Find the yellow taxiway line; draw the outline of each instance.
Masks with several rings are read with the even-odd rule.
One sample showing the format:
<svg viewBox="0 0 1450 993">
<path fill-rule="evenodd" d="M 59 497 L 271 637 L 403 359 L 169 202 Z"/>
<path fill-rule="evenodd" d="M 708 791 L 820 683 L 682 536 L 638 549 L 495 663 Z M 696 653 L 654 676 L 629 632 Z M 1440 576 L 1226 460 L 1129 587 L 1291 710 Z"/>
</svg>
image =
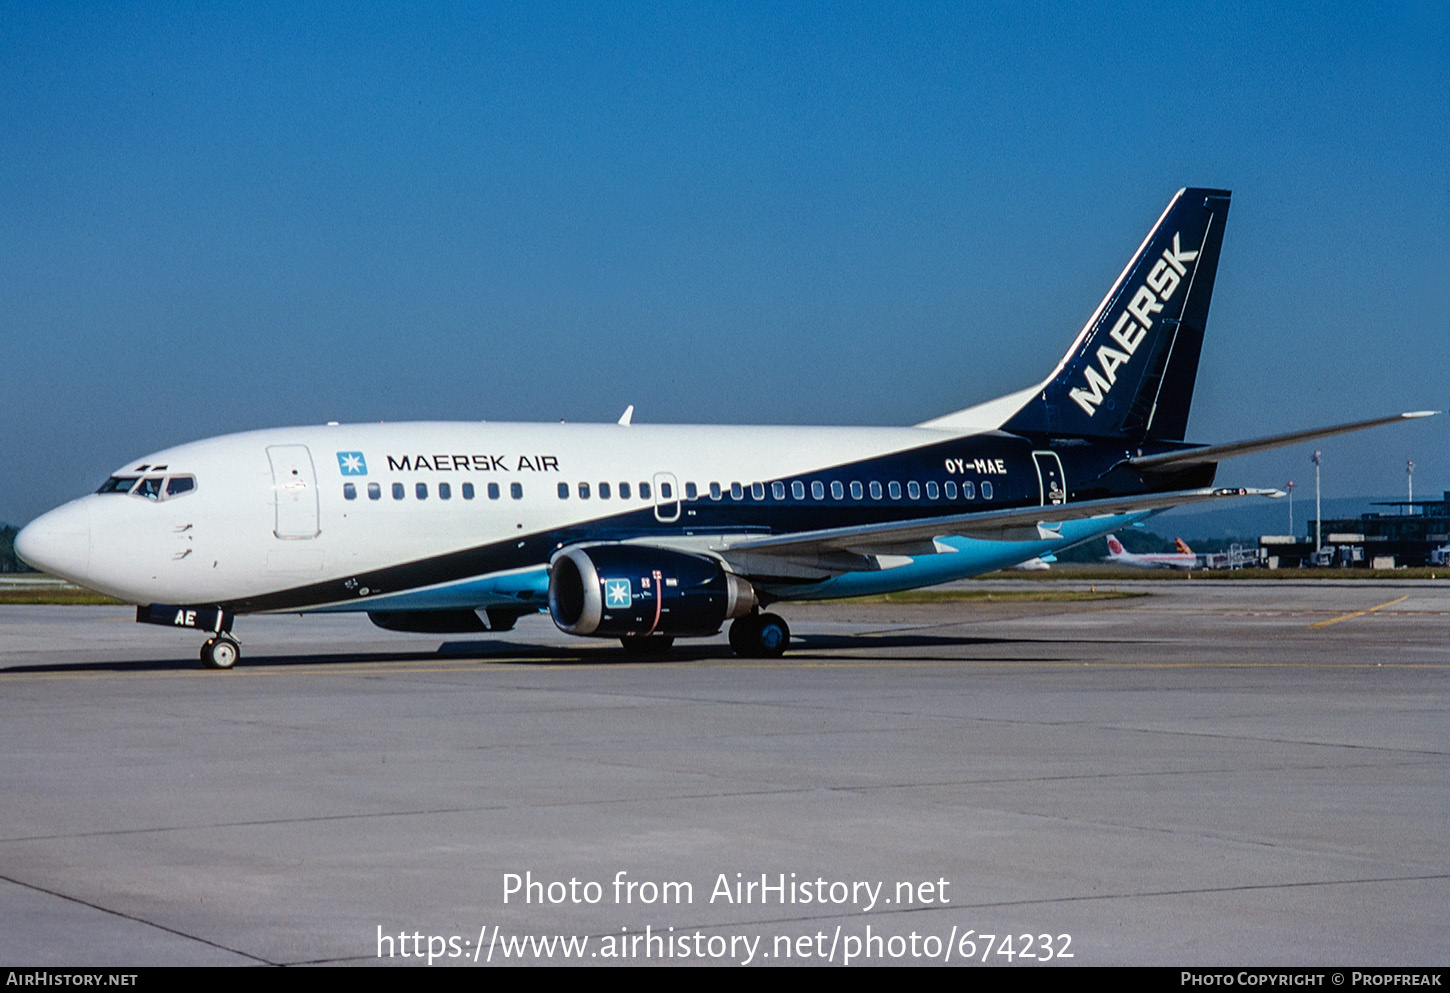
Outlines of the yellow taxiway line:
<svg viewBox="0 0 1450 993">
<path fill-rule="evenodd" d="M 1349 613 L 1309 625 L 1310 629 L 1322 628 L 1378 611 L 1386 607 L 1392 606 L 1408 599 L 1410 595 L 1405 595 L 1398 598 L 1367 609 Z"/>
</svg>

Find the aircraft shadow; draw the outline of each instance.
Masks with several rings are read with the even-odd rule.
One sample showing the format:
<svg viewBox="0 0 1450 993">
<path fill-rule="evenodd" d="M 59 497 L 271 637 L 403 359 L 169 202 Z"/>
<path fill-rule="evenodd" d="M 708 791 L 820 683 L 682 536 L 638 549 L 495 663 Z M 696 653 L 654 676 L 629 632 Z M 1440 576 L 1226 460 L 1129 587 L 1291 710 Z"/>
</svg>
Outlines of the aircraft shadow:
<svg viewBox="0 0 1450 993">
<path fill-rule="evenodd" d="M 299 667 L 334 664 L 381 665 L 450 661 L 542 666 L 601 666 L 646 663 L 662 667 L 703 662 L 769 662 L 774 660 L 738 659 L 727 646 L 716 643 L 678 643 L 667 653 L 657 655 L 629 652 L 614 643 L 583 644 L 579 649 L 497 640 L 446 641 L 435 649 L 360 652 L 246 653 L 237 667 L 242 669 Z M 1080 655 L 1071 643 L 1054 639 L 978 637 L 906 633 L 863 636 L 820 634 L 795 636 L 783 662 L 795 659 L 879 659 L 884 661 L 981 661 L 1022 662 L 1069 661 Z M 0 674 L 139 673 L 199 671 L 201 665 L 193 655 L 170 658 L 19 665 L 0 668 Z M 1043 646 L 1029 655 L 1014 651 L 1010 658 L 989 651 L 984 659 L 981 650 L 999 646 Z M 1061 653 L 1041 649 L 1049 645 L 1061 645 Z M 1128 644 L 1127 640 L 1098 642 Z M 882 651 L 894 653 L 883 660 Z"/>
</svg>

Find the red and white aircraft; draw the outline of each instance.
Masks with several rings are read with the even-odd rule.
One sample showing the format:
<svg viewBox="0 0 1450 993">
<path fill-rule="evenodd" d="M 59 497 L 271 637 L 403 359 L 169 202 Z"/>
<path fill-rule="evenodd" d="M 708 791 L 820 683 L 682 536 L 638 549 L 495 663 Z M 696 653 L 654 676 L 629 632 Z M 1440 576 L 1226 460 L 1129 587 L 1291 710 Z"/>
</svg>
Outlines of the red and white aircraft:
<svg viewBox="0 0 1450 993">
<path fill-rule="evenodd" d="M 1162 553 L 1136 554 L 1128 552 L 1114 534 L 1108 534 L 1107 539 L 1109 554 L 1105 560 L 1116 565 L 1138 568 L 1160 568 L 1193 569 L 1197 564 L 1198 558 L 1181 538 L 1175 538 L 1176 553 Z"/>
</svg>

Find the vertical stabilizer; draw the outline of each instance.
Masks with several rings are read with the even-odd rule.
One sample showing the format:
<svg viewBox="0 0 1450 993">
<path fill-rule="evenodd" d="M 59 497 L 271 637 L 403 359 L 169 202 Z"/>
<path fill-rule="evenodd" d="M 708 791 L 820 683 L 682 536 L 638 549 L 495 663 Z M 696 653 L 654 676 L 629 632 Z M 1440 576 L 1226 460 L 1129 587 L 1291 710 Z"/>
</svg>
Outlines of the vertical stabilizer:
<svg viewBox="0 0 1450 993">
<path fill-rule="evenodd" d="M 1179 191 L 1052 374 L 1002 426 L 1006 431 L 1066 436 L 1123 438 L 1135 442 L 1149 438 L 1182 441 L 1184 436 L 1230 199 L 1229 191 L 1191 188 Z"/>
</svg>

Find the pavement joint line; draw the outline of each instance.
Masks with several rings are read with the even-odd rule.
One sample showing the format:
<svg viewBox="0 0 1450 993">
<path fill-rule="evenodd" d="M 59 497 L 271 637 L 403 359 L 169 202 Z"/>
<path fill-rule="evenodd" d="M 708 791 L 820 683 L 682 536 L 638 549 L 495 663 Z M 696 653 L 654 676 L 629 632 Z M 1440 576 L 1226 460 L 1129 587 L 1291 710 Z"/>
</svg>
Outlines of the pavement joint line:
<svg viewBox="0 0 1450 993">
<path fill-rule="evenodd" d="M 224 945 L 206 938 L 96 903 L 92 901 L 64 893 L 42 886 L 4 875 L 0 875 L 0 881 L 7 882 L 22 888 L 93 909 L 97 911 L 196 942 L 270 966 L 278 963 L 244 951 Z"/>
</svg>

